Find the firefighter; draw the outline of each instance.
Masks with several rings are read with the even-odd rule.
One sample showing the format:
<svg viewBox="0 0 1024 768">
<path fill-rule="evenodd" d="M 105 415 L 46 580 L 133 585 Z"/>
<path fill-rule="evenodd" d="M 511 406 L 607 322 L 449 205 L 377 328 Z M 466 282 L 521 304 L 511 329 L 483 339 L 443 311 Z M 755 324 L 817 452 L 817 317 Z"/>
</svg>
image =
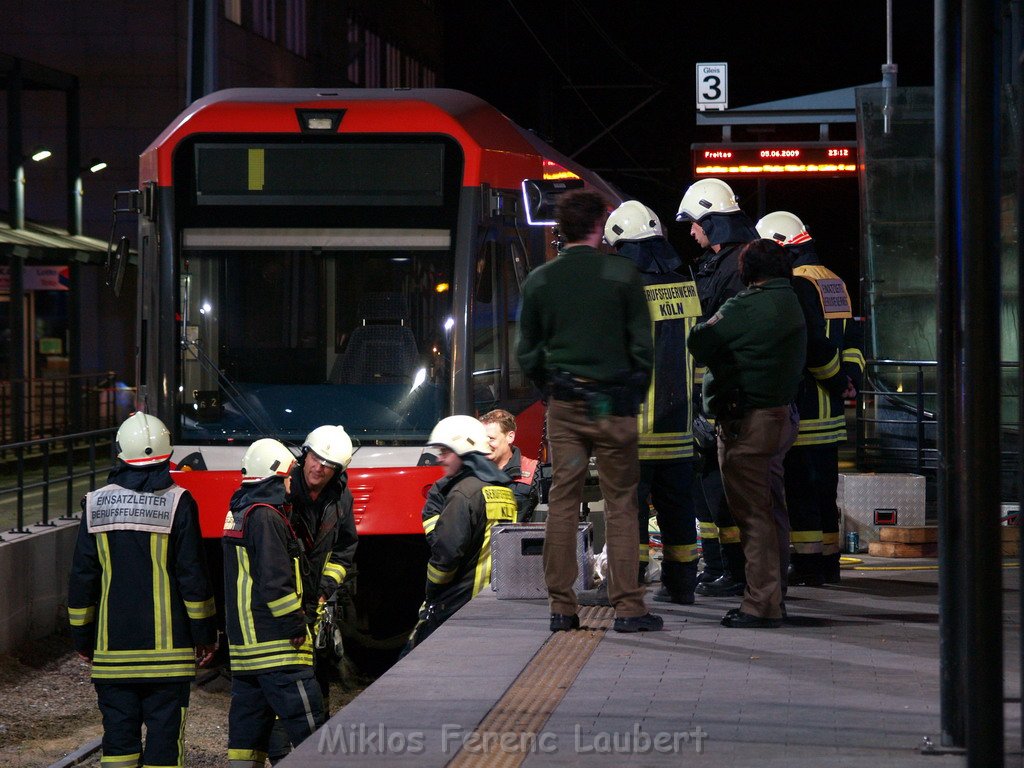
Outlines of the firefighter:
<svg viewBox="0 0 1024 768">
<path fill-rule="evenodd" d="M 301 742 L 324 722 L 323 697 L 314 675 L 312 638 L 303 606 L 303 584 L 299 573 L 309 567 L 289 518 L 286 500 L 295 459 L 286 447 L 276 440 L 266 438 L 255 441 L 243 456 L 241 487 L 233 494 L 225 521 L 223 538 L 226 617 L 232 675 L 231 701 L 229 712 L 228 756 L 231 768 L 263 767 L 275 717 L 279 718 L 293 747 Z"/>
<path fill-rule="evenodd" d="M 159 419 L 137 411 L 122 424 L 116 435 L 117 462 L 105 486 L 86 495 L 70 577 L 68 607 L 73 643 L 79 654 L 92 662 L 92 675 L 103 720 L 102 766 L 182 766 L 184 757 L 182 735 L 197 658 L 202 666 L 210 662 L 217 646 L 214 598 L 203 557 L 197 507 L 189 492 L 172 483 L 168 467 L 172 450 L 169 431 Z M 146 727 L 145 747 L 142 742 L 142 724 Z"/>
<path fill-rule="evenodd" d="M 855 397 L 862 382 L 864 359 L 859 346 L 859 330 L 853 317 L 849 294 L 842 279 L 822 265 L 817 255 L 812 238 L 802 221 L 791 212 L 777 211 L 764 216 L 756 225 L 761 237 L 781 243 L 792 258 L 794 288 L 803 309 L 808 330 L 807 359 L 797 399 L 800 421 L 797 440 L 785 459 L 785 481 L 793 550 L 788 584 L 813 586 L 840 582 L 837 492 L 838 478 L 838 445 L 846 439 L 844 399 Z"/>
<path fill-rule="evenodd" d="M 512 480 L 486 457 L 491 450 L 484 424 L 469 415 L 456 415 L 440 420 L 430 435 L 427 445 L 438 447 L 438 461 L 444 467 L 445 475 L 437 483 L 444 504 L 432 529 L 430 558 L 428 562 L 424 605 L 405 651 L 411 650 L 489 584 L 491 569 L 490 532 L 495 524 L 515 522 L 517 514 L 516 500 L 510 487 Z"/>
<path fill-rule="evenodd" d="M 303 610 L 315 638 L 324 617 L 324 607 L 351 573 L 357 544 L 357 533 L 352 511 L 353 498 L 348 486 L 347 467 L 353 455 L 353 443 L 341 425 L 323 425 L 310 432 L 302 446 L 301 460 L 291 471 L 289 499 L 291 505 L 290 522 L 301 544 L 308 567 L 303 572 Z M 329 693 L 332 659 L 329 647 L 314 648 L 314 673 L 322 694 L 325 717 L 330 716 Z M 272 764 L 289 752 L 287 735 L 279 720 L 275 723 L 269 754 Z M 334 628 L 329 626 L 324 628 L 329 643 Z"/>
<path fill-rule="evenodd" d="M 644 285 L 655 347 L 653 372 L 638 414 L 640 477 L 638 489 L 640 551 L 639 576 L 643 583 L 649 556 L 649 497 L 653 503 L 663 542 L 662 585 L 652 598 L 659 602 L 693 604 L 698 562 L 695 509 L 691 488 L 694 471 L 690 397 L 693 387 L 693 366 L 686 344 L 687 334 L 700 317 L 701 309 L 692 275 L 664 236 L 657 214 L 636 200 L 624 202 L 610 214 L 604 228 L 604 240 L 636 265 Z M 609 605 L 606 583 L 596 589 L 579 594 L 578 603 Z"/>
<path fill-rule="evenodd" d="M 495 409 L 480 417 L 488 435 L 491 451 L 487 457 L 513 480 L 511 488 L 516 499 L 518 511 L 517 522 L 528 522 L 532 520 L 534 511 L 539 500 L 536 472 L 538 460 L 523 456 L 519 448 L 513 444 L 516 436 L 516 419 L 508 410 Z"/>
<path fill-rule="evenodd" d="M 683 195 L 676 217 L 677 221 L 690 223 L 690 234 L 704 250 L 698 260 L 695 279 L 702 309 L 701 322 L 709 321 L 727 300 L 745 289 L 737 271 L 740 248 L 758 236 L 751 219 L 741 210 L 731 188 L 720 179 L 708 178 L 693 183 Z M 698 438 L 697 450 L 701 453 L 696 484 L 697 511 L 702 522 L 716 524 L 725 574 L 714 580 L 702 580 L 695 592 L 705 596 L 738 596 L 745 592 L 745 561 L 738 528 L 725 499 L 714 432 L 714 422 L 701 406 L 694 415 L 694 433 Z M 704 369 L 698 368 L 694 378 L 699 389 Z M 699 395 L 694 398 L 696 404 L 702 403 Z"/>
</svg>

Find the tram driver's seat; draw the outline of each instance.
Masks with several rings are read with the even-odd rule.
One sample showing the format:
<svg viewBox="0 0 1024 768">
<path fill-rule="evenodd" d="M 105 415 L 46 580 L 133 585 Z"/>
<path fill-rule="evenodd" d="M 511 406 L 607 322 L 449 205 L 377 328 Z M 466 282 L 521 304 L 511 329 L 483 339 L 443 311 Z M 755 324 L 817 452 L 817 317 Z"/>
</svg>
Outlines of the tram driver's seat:
<svg viewBox="0 0 1024 768">
<path fill-rule="evenodd" d="M 419 357 L 415 337 L 408 325 L 408 312 L 405 297 L 400 292 L 368 293 L 361 305 L 362 324 L 353 330 L 343 353 L 338 356 L 332 368 L 330 382 L 337 384 L 406 384 L 410 382 Z"/>
</svg>

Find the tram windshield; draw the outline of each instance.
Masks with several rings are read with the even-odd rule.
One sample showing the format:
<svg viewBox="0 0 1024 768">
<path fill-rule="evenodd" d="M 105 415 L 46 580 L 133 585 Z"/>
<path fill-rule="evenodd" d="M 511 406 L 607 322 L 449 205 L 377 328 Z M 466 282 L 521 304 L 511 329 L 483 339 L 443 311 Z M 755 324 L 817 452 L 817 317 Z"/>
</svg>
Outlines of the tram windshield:
<svg viewBox="0 0 1024 768">
<path fill-rule="evenodd" d="M 201 444 L 251 440 L 265 435 L 298 442 L 317 425 L 342 423 L 353 438 L 396 444 L 423 442 L 434 425 L 448 410 L 452 259 L 447 231 L 422 231 L 390 249 L 360 245 L 364 238 L 344 232 L 316 232 L 315 241 L 335 248 L 329 250 L 296 241 L 276 250 L 246 235 L 208 231 L 186 234 L 180 269 L 181 384 L 178 395 L 181 441 Z"/>
</svg>

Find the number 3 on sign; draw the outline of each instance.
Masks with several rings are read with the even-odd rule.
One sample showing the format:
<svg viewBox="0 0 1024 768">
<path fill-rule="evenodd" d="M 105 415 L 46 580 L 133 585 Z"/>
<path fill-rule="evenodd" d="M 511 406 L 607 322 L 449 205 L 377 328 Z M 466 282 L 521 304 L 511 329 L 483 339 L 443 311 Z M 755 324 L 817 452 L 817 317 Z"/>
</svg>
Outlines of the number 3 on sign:
<svg viewBox="0 0 1024 768">
<path fill-rule="evenodd" d="M 696 108 L 701 111 L 709 108 L 723 110 L 728 107 L 728 86 L 727 63 L 697 63 L 696 68 Z"/>
</svg>

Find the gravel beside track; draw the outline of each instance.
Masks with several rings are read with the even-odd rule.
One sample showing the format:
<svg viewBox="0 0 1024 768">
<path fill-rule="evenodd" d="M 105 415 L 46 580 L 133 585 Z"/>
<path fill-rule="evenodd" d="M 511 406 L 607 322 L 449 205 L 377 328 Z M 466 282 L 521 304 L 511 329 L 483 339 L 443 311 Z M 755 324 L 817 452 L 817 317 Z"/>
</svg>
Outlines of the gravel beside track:
<svg viewBox="0 0 1024 768">
<path fill-rule="evenodd" d="M 96 694 L 89 677 L 89 666 L 74 653 L 69 638 L 53 636 L 33 643 L 12 654 L 0 654 L 0 766 L 7 768 L 44 768 L 74 751 L 83 744 L 102 735 L 101 717 L 96 702 Z M 193 688 L 185 733 L 186 754 L 185 765 L 195 768 L 227 768 L 227 716 L 230 697 L 230 679 L 224 674 Z M 331 692 L 332 712 L 352 699 L 369 681 L 362 681 L 355 687 L 343 687 L 340 681 L 334 681 Z M 95 767 L 100 765 L 99 751 L 79 765 Z"/>
</svg>

